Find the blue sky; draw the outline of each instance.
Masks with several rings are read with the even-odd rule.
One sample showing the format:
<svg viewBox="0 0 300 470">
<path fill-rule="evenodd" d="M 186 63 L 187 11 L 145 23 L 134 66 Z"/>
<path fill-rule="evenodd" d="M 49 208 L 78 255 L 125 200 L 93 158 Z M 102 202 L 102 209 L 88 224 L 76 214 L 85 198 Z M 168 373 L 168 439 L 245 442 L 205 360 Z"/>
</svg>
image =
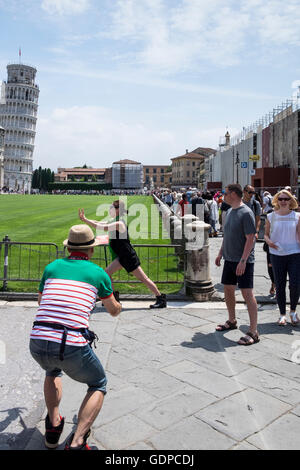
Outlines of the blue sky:
<svg viewBox="0 0 300 470">
<path fill-rule="evenodd" d="M 74 166 L 86 164 L 95 167 L 106 167 L 120 158 L 129 158 L 147 164 L 169 164 L 171 158 L 200 146 L 217 148 L 221 137 L 228 129 L 232 136 L 293 95 L 292 83 L 300 79 L 300 9 L 298 0 L 251 0 L 245 1 L 221 0 L 0 0 L 0 80 L 6 80 L 6 64 L 19 61 L 18 51 L 21 46 L 23 63 L 34 65 L 38 69 L 37 77 L 40 93 L 34 167 L 46 166 L 56 170 L 58 166 Z"/>
</svg>

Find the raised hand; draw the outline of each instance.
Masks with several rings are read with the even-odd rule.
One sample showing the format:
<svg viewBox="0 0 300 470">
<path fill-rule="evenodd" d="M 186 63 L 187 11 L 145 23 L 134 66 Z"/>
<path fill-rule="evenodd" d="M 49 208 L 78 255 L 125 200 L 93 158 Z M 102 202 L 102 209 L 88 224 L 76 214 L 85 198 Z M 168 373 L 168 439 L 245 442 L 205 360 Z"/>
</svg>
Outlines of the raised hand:
<svg viewBox="0 0 300 470">
<path fill-rule="evenodd" d="M 80 220 L 85 221 L 85 218 L 84 209 L 79 209 L 78 215 L 79 215 Z"/>
</svg>

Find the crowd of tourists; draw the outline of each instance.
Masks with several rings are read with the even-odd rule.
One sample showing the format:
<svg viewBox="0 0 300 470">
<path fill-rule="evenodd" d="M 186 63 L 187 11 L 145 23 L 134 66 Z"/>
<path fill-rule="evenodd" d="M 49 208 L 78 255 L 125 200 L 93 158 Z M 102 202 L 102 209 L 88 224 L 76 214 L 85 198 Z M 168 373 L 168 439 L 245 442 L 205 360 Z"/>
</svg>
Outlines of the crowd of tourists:
<svg viewBox="0 0 300 470">
<path fill-rule="evenodd" d="M 88 388 L 79 411 L 77 426 L 66 441 L 65 450 L 90 450 L 87 442 L 91 428 L 103 405 L 107 380 L 103 366 L 91 346 L 97 337 L 89 328 L 89 317 L 98 298 L 114 318 L 123 310 L 113 286 L 112 275 L 122 268 L 143 282 L 156 297 L 156 301 L 150 308 L 166 308 L 167 298 L 141 268 L 139 259 L 129 240 L 128 229 L 123 219 L 125 208 L 121 200 L 116 199 L 111 206 L 110 215 L 112 220 L 103 222 L 87 219 L 83 209 L 79 209 L 78 217 L 84 223 L 71 227 L 64 243 L 70 255 L 63 259 L 58 259 L 46 266 L 39 287 L 39 306 L 30 336 L 30 351 L 33 358 L 45 371 L 44 394 L 47 411 L 45 422 L 45 446 L 50 449 L 56 448 L 64 427 L 64 418 L 60 414 L 60 404 L 62 396 L 62 385 L 61 376 L 63 372 L 76 381 L 87 384 Z M 264 235 L 272 291 L 276 295 L 280 313 L 278 325 L 283 326 L 287 323 L 286 283 L 289 278 L 290 302 L 289 319 L 294 327 L 300 323 L 296 310 L 300 295 L 300 217 L 298 201 L 288 186 L 272 196 L 266 190 L 261 200 L 252 186 L 247 184 L 243 189 L 239 184 L 229 184 L 224 191 L 201 193 L 193 190 L 178 194 L 167 190 L 158 196 L 177 213 L 182 217 L 189 206 L 197 214 L 197 205 L 204 207 L 204 219 L 211 225 L 211 236 L 216 236 L 218 222 L 223 233 L 222 244 L 214 263 L 219 267 L 224 259 L 222 276 L 228 319 L 215 327 L 217 332 L 237 329 L 235 290 L 238 284 L 248 310 L 249 318 L 249 330 L 237 343 L 243 346 L 249 346 L 260 341 L 257 323 L 257 305 L 253 290 L 255 244 L 260 229 L 261 213 L 267 214 Z M 113 261 L 105 270 L 90 261 L 95 247 L 100 243 L 92 229 L 99 226 L 108 233 Z"/>
</svg>

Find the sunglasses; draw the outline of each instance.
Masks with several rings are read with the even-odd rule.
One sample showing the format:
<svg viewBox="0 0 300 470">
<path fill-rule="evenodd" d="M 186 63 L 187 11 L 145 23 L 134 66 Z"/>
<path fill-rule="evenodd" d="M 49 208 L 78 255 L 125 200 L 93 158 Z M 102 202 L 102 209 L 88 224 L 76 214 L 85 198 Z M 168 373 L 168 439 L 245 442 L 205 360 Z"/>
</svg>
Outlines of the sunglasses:
<svg viewBox="0 0 300 470">
<path fill-rule="evenodd" d="M 249 194 L 255 194 L 255 191 L 245 191 Z"/>
<path fill-rule="evenodd" d="M 278 201 L 289 201 L 292 199 L 288 198 L 284 198 L 278 197 Z"/>
</svg>

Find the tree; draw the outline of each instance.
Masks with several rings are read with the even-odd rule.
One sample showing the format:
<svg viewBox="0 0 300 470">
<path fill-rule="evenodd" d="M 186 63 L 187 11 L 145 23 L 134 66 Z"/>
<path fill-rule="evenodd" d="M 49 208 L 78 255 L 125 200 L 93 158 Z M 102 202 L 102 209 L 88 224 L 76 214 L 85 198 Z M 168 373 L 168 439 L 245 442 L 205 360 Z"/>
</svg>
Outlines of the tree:
<svg viewBox="0 0 300 470">
<path fill-rule="evenodd" d="M 43 169 L 40 165 L 39 168 L 35 170 L 34 171 L 32 175 L 32 187 L 33 189 L 37 189 L 47 191 L 49 183 L 54 182 L 54 172 L 49 168 L 47 168 Z"/>
</svg>

